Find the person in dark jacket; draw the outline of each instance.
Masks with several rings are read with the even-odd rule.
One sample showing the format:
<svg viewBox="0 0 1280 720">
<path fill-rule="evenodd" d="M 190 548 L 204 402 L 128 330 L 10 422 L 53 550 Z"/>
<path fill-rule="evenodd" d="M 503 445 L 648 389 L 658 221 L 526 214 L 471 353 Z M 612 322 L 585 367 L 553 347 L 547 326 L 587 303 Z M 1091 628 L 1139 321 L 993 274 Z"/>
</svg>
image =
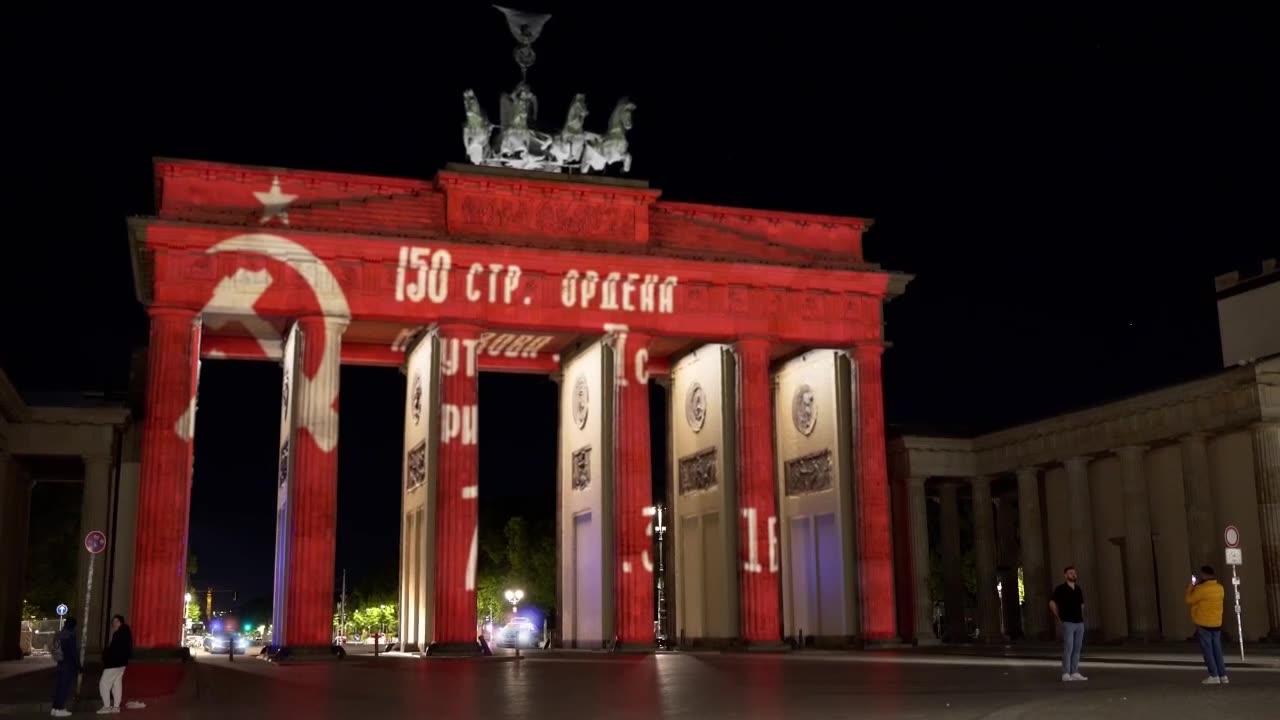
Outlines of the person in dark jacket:
<svg viewBox="0 0 1280 720">
<path fill-rule="evenodd" d="M 79 649 L 75 634 L 76 622 L 75 617 L 66 617 L 62 628 L 55 639 L 57 647 L 54 653 L 57 664 L 55 674 L 55 684 L 51 715 L 55 717 L 66 717 L 72 714 L 65 708 L 76 685 L 77 677 L 82 670 L 80 663 Z"/>
<path fill-rule="evenodd" d="M 122 678 L 132 654 L 132 639 L 131 630 L 122 615 L 114 615 L 111 621 L 111 635 L 107 646 L 103 652 L 103 673 L 98 686 L 103 703 L 103 708 L 99 710 L 99 714 L 105 714 L 119 712 L 122 698 Z"/>
</svg>

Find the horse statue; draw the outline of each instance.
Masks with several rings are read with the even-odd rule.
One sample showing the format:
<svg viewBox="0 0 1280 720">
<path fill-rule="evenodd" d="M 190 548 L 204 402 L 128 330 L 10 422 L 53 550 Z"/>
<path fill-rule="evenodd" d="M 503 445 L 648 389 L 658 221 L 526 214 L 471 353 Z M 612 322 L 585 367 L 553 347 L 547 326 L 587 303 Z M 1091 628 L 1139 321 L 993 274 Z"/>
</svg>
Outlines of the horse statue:
<svg viewBox="0 0 1280 720">
<path fill-rule="evenodd" d="M 498 154 L 509 161 L 510 166 L 531 169 L 539 168 L 543 163 L 547 146 L 551 143 L 550 137 L 530 128 L 530 122 L 536 118 L 537 100 L 528 85 L 521 81 L 511 93 L 502 97 L 502 127 L 498 140 Z"/>
<path fill-rule="evenodd" d="M 588 132 L 580 167 L 580 172 L 601 171 L 609 165 L 619 162 L 623 163 L 622 173 L 629 172 L 631 161 L 626 138 L 626 131 L 632 129 L 632 113 L 637 106 L 624 97 L 618 101 L 610 117 L 607 132 L 602 136 Z"/>
<path fill-rule="evenodd" d="M 584 132 L 584 123 L 588 113 L 584 94 L 579 93 L 575 95 L 568 112 L 565 124 L 561 132 L 552 139 L 549 153 L 555 163 L 561 166 L 567 166 L 580 163 L 585 147 L 588 133 Z"/>
<path fill-rule="evenodd" d="M 494 126 L 490 123 L 473 90 L 467 89 L 464 93 L 464 107 L 466 119 L 463 128 L 463 136 L 464 144 L 469 160 L 474 164 L 484 164 L 490 154 L 490 139 Z"/>
</svg>

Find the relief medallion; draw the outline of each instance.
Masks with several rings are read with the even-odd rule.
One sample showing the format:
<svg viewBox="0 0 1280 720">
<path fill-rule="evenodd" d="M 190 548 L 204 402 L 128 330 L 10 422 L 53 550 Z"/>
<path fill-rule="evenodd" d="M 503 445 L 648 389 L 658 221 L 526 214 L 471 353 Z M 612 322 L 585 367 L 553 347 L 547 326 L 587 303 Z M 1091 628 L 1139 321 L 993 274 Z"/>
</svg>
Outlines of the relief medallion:
<svg viewBox="0 0 1280 720">
<path fill-rule="evenodd" d="M 580 429 L 585 428 L 588 419 L 589 411 L 589 392 L 587 380 L 585 376 L 579 374 L 574 383 L 572 398 L 572 415 L 575 423 Z"/>
<path fill-rule="evenodd" d="M 702 429 L 706 420 L 707 404 L 705 392 L 700 384 L 695 381 L 689 388 L 686 394 L 685 410 L 686 420 L 690 428 L 696 433 Z"/>
<path fill-rule="evenodd" d="M 812 433 L 816 425 L 816 412 L 814 392 L 810 386 L 802 385 L 797 388 L 793 397 L 792 408 L 793 423 L 798 432 L 806 436 Z"/>
<path fill-rule="evenodd" d="M 421 372 L 414 374 L 411 395 L 411 412 L 414 425 L 416 426 L 420 424 L 422 412 L 422 383 Z"/>
</svg>

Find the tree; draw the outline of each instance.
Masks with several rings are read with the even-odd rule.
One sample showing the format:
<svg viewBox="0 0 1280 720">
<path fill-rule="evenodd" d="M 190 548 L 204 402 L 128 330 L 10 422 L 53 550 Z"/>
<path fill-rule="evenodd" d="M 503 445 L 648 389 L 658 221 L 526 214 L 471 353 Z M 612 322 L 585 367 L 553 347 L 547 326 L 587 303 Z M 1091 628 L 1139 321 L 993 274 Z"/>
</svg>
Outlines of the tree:
<svg viewBox="0 0 1280 720">
<path fill-rule="evenodd" d="M 78 485 L 57 483 L 37 483 L 31 494 L 30 528 L 25 588 L 26 599 L 40 617 L 54 617 L 56 605 L 67 604 L 75 615 L 83 599 L 83 587 L 78 594 L 75 587 L 82 550 L 80 532 L 79 511 L 81 500 L 81 489 Z"/>
<path fill-rule="evenodd" d="M 546 521 L 531 523 L 521 516 L 507 518 L 500 531 L 493 528 L 482 528 L 480 541 L 481 555 L 478 562 L 476 596 L 478 618 L 482 620 L 488 617 L 500 618 L 506 615 L 510 607 L 504 596 L 505 590 L 519 588 L 525 593 L 521 605 L 537 607 L 549 615 L 555 612 L 555 591 L 557 574 L 554 529 L 554 524 Z"/>
<path fill-rule="evenodd" d="M 194 592 L 190 592 L 192 600 L 186 604 L 186 619 L 194 623 L 200 622 L 202 618 L 202 610 L 198 598 L 198 594 Z"/>
</svg>

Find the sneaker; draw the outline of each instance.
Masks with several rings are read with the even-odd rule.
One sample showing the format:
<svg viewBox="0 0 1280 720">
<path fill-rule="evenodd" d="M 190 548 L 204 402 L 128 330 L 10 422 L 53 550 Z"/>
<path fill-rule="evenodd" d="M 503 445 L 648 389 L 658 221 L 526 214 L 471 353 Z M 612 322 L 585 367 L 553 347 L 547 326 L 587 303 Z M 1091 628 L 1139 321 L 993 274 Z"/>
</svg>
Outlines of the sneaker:
<svg viewBox="0 0 1280 720">
<path fill-rule="evenodd" d="M 1078 672 L 1071 674 L 1071 680 L 1076 681 L 1086 681 L 1089 679 Z"/>
<path fill-rule="evenodd" d="M 1210 676 L 1202 681 L 1202 684 L 1220 684 L 1220 678 L 1214 676 Z"/>
<path fill-rule="evenodd" d="M 1065 673 L 1061 675 L 1062 682 L 1069 682 L 1074 679 L 1071 674 Z"/>
<path fill-rule="evenodd" d="M 51 716 L 56 717 L 68 717 L 72 715 L 68 710 L 62 709 L 51 709 Z"/>
<path fill-rule="evenodd" d="M 118 706 L 116 706 L 111 708 L 112 713 L 120 713 L 122 709 Z"/>
<path fill-rule="evenodd" d="M 135 710 L 144 709 L 147 707 L 146 704 L 140 701 L 130 701 L 124 704 L 127 709 Z"/>
<path fill-rule="evenodd" d="M 98 714 L 113 714 L 113 709 L 109 706 L 105 706 L 95 712 Z"/>
<path fill-rule="evenodd" d="M 1229 684 L 1229 677 L 1224 675 L 1219 678 L 1221 684 Z"/>
</svg>

